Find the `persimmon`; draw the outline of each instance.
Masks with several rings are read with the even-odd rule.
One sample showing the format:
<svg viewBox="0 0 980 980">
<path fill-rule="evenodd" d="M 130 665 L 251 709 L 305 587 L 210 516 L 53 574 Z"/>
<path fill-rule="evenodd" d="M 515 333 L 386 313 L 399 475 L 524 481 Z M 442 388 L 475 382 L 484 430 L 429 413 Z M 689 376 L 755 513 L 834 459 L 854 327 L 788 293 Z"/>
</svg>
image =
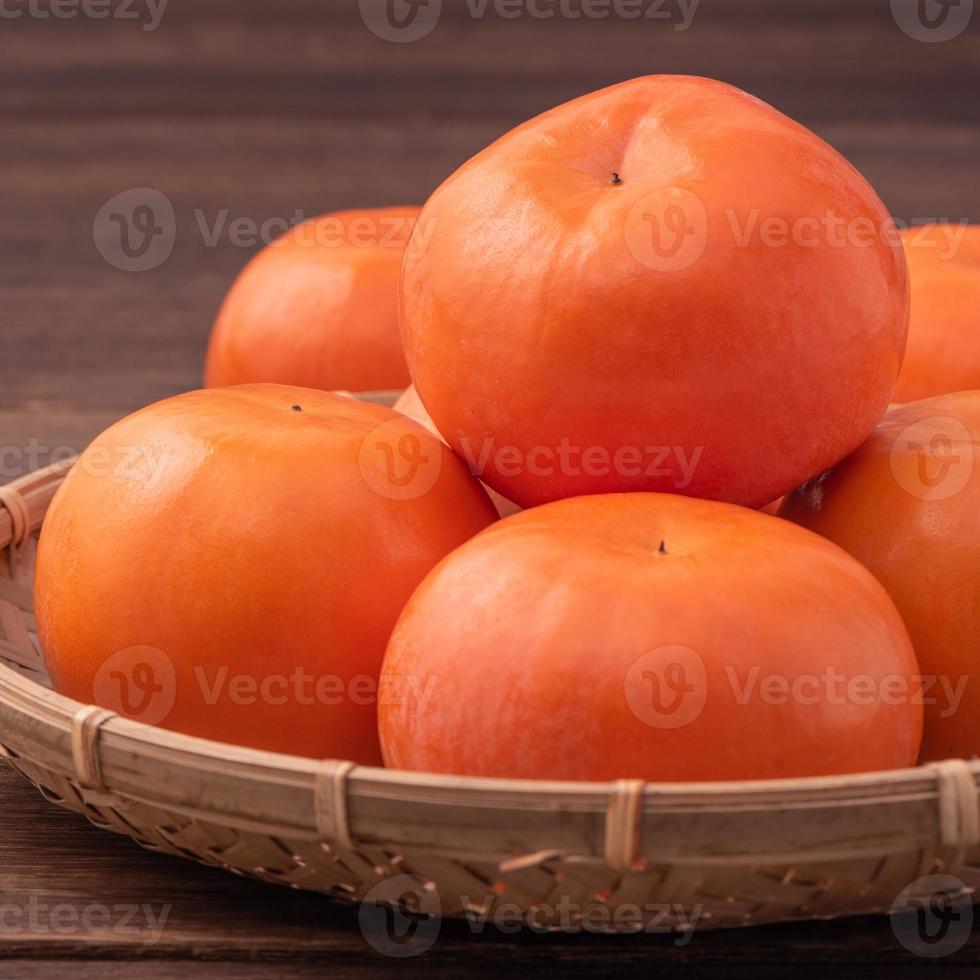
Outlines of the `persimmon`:
<svg viewBox="0 0 980 980">
<path fill-rule="evenodd" d="M 759 509 L 764 513 L 775 515 L 779 514 L 780 508 L 786 498 L 785 494 Z M 890 403 L 888 407 L 889 411 L 898 406 L 897 403 Z"/>
<path fill-rule="evenodd" d="M 980 226 L 934 224 L 903 230 L 903 239 L 909 268 L 911 291 L 911 309 L 907 351 L 895 392 L 896 401 L 909 402 L 956 391 L 980 389 L 980 334 L 976 321 L 980 300 Z"/>
<path fill-rule="evenodd" d="M 397 307 L 398 278 L 404 252 L 419 212 L 416 206 L 340 211 L 302 222 L 258 253 L 240 273 L 222 304 L 211 335 L 204 378 L 208 386 L 271 382 L 325 389 L 367 390 L 404 388 L 409 379 L 399 335 Z"/>
<path fill-rule="evenodd" d="M 38 633 L 55 688 L 67 696 L 180 732 L 300 755 L 380 763 L 376 713 L 378 671 L 390 631 L 408 596 L 439 559 L 497 517 L 487 496 L 459 459 L 418 424 L 386 408 L 319 391 L 270 384 L 195 391 L 154 404 L 110 427 L 83 452 L 51 504 L 40 539 L 35 581 Z"/>
<path fill-rule="evenodd" d="M 835 545 L 790 523 L 734 505 L 672 495 L 637 493 L 572 498 L 533 508 L 498 522 L 453 552 L 428 575 L 410 599 L 391 636 L 382 671 L 379 724 L 385 761 L 391 767 L 477 776 L 587 780 L 629 778 L 684 781 L 822 775 L 912 765 L 921 735 L 922 707 L 890 690 L 911 686 L 917 667 L 908 634 L 890 598 L 865 568 Z M 400 681 L 413 677 L 411 693 Z"/>
<path fill-rule="evenodd" d="M 887 210 L 867 181 L 825 141 L 761 101 L 729 85 L 703 78 L 653 75 L 618 84 L 557 107 L 509 132 L 463 165 L 436 190 L 421 211 L 426 240 L 405 256 L 400 297 L 401 325 L 411 377 L 437 428 L 493 488 L 522 507 L 577 494 L 653 489 L 762 507 L 855 449 L 880 419 L 897 379 L 907 331 L 907 274 L 901 246 Z"/>
<path fill-rule="evenodd" d="M 436 428 L 420 399 L 414 385 L 410 385 L 402 393 L 394 404 L 394 409 L 417 421 L 444 442 L 446 442 Z M 521 509 L 516 505 L 499 494 L 490 487 L 485 486 L 489 496 L 500 516 L 507 516 Z"/>
<path fill-rule="evenodd" d="M 804 485 L 784 502 L 780 514 L 836 542 L 863 563 L 885 586 L 905 620 L 923 673 L 923 699 L 926 703 L 922 762 L 950 757 L 969 758 L 980 753 L 980 677 L 976 676 L 980 649 L 980 391 L 945 394 L 891 410 L 861 448 L 823 476 Z"/>
</svg>

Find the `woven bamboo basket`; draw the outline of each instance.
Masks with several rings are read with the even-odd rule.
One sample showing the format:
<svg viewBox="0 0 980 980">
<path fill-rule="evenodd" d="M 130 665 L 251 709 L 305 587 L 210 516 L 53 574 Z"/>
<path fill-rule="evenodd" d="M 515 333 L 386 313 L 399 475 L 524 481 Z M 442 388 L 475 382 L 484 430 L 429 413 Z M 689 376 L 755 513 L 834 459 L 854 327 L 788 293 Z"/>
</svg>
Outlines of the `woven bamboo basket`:
<svg viewBox="0 0 980 980">
<path fill-rule="evenodd" d="M 83 814 L 97 826 L 129 835 L 143 846 L 294 888 L 314 890 L 351 901 L 399 901 L 409 882 L 435 902 L 441 916 L 493 915 L 504 906 L 533 914 L 535 927 L 568 928 L 578 917 L 594 920 L 597 905 L 611 914 L 626 908 L 648 928 L 654 919 L 674 929 L 714 928 L 889 910 L 911 883 L 933 873 L 955 876 L 969 902 L 980 880 L 980 823 L 977 762 L 951 761 L 915 769 L 830 778 L 705 784 L 577 783 L 496 780 L 416 774 L 273 754 L 176 734 L 67 699 L 50 690 L 31 614 L 33 545 L 53 495 L 71 464 L 67 462 L 30 474 L 0 491 L 0 752 L 52 802 Z"/>
</svg>

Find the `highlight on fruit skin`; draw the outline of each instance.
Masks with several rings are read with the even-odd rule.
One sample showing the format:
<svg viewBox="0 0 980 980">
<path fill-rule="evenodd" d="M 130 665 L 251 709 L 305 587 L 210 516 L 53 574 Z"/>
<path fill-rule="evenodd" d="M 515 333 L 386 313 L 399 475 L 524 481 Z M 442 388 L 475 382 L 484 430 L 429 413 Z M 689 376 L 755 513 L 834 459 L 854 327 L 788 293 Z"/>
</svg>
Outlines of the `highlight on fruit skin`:
<svg viewBox="0 0 980 980">
<path fill-rule="evenodd" d="M 911 402 L 951 392 L 980 389 L 980 332 L 977 328 L 977 311 L 980 307 L 980 226 L 944 222 L 904 229 L 902 234 L 910 275 L 911 301 L 908 345 L 895 393 L 896 401 Z"/>
<path fill-rule="evenodd" d="M 623 82 L 559 106 L 514 129 L 466 162 L 433 193 L 422 210 L 427 245 L 405 256 L 400 297 L 401 328 L 412 379 L 437 428 L 464 457 L 481 460 L 480 479 L 522 507 L 580 494 L 641 490 L 669 492 L 762 507 L 857 448 L 880 418 L 892 394 L 904 350 L 908 313 L 907 270 L 892 218 L 872 187 L 840 154 L 816 135 L 749 94 L 714 80 L 680 76 L 650 76 Z M 786 231 L 780 242 L 770 238 L 773 221 Z"/>
<path fill-rule="evenodd" d="M 863 445 L 840 464 L 785 498 L 780 515 L 830 539 L 853 555 L 875 575 L 891 595 L 907 627 L 929 688 L 925 695 L 925 725 L 920 763 L 980 755 L 980 685 L 975 677 L 980 647 L 978 592 L 980 585 L 980 391 L 962 391 L 910 403 L 890 411 Z"/>
<path fill-rule="evenodd" d="M 220 308 L 209 343 L 205 373 L 206 386 L 270 382 L 332 390 L 341 389 L 356 391 L 399 389 L 410 383 L 396 321 L 398 281 L 403 256 L 416 224 L 420 208 L 412 206 L 341 211 L 320 216 L 297 225 L 255 255 L 238 276 Z"/>
<path fill-rule="evenodd" d="M 35 582 L 37 628 L 55 690 L 84 703 L 98 704 L 137 720 L 193 735 L 296 755 L 381 764 L 376 717 L 378 671 L 391 628 L 409 595 L 440 558 L 497 518 L 481 485 L 443 444 L 413 421 L 389 409 L 316 390 L 274 385 L 251 385 L 194 391 L 149 406 L 110 427 L 84 451 L 53 499 L 40 535 Z"/>
<path fill-rule="evenodd" d="M 906 628 L 884 589 L 860 563 L 827 540 L 782 520 L 737 506 L 672 495 L 635 493 L 574 498 L 537 507 L 498 522 L 447 556 L 421 583 L 397 621 L 383 663 L 379 725 L 385 762 L 389 767 L 460 775 L 533 779 L 687 781 L 804 777 L 912 766 L 919 749 L 923 710 L 913 697 L 918 669 Z M 385 697 L 386 685 L 413 676 L 413 696 Z"/>
</svg>

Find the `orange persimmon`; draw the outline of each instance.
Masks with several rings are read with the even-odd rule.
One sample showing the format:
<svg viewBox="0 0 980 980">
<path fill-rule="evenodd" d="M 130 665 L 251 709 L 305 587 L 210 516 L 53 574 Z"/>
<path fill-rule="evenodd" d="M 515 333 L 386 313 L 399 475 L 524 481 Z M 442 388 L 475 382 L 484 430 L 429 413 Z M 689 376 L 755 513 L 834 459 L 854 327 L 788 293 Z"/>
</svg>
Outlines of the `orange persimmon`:
<svg viewBox="0 0 980 980">
<path fill-rule="evenodd" d="M 557 107 L 509 132 L 463 165 L 436 190 L 422 209 L 418 247 L 406 253 L 400 296 L 401 326 L 412 379 L 437 428 L 457 452 L 476 462 L 482 480 L 521 506 L 587 493 L 652 489 L 761 507 L 837 461 L 860 444 L 880 418 L 892 394 L 905 343 L 909 307 L 904 253 L 887 210 L 870 185 L 839 153 L 810 131 L 754 97 L 719 81 L 683 76 L 651 76 L 624 82 Z"/>
<path fill-rule="evenodd" d="M 334 212 L 303 222 L 259 252 L 238 276 L 222 305 L 211 335 L 204 378 L 208 387 L 260 382 L 271 382 L 325 389 L 369 390 L 403 388 L 409 381 L 397 323 L 397 288 L 403 254 L 419 213 L 415 206 Z"/>
<path fill-rule="evenodd" d="M 780 514 L 830 539 L 861 561 L 887 588 L 907 626 L 924 676 L 922 697 L 926 704 L 922 762 L 951 757 L 969 758 L 980 753 L 980 505 L 980 391 L 953 393 L 908 404 L 889 412 L 861 448 L 829 472 L 797 489 L 782 505 Z"/>
<path fill-rule="evenodd" d="M 439 559 L 497 517 L 480 485 L 452 453 L 418 424 L 386 408 L 315 390 L 255 384 L 190 392 L 150 406 L 110 427 L 81 455 L 51 504 L 41 534 L 36 571 L 36 609 L 39 637 L 56 690 L 71 697 L 180 732 L 300 755 L 380 763 L 376 724 L 376 680 L 389 632 L 408 596 Z"/>
<path fill-rule="evenodd" d="M 911 301 L 908 346 L 895 393 L 896 401 L 909 402 L 956 391 L 980 389 L 980 330 L 977 326 L 977 312 L 980 307 L 980 225 L 934 224 L 905 230 L 902 234 L 910 275 Z"/>
<path fill-rule="evenodd" d="M 385 762 L 391 767 L 467 775 L 551 779 L 725 780 L 846 773 L 912 765 L 918 752 L 923 709 L 909 698 L 894 703 L 889 685 L 912 684 L 917 666 L 905 626 L 884 589 L 859 562 L 831 543 L 790 523 L 734 505 L 671 495 L 636 493 L 572 498 L 530 509 L 496 523 L 445 558 L 415 591 L 392 633 L 382 670 L 379 722 Z M 401 681 L 413 677 L 411 692 Z"/>
</svg>

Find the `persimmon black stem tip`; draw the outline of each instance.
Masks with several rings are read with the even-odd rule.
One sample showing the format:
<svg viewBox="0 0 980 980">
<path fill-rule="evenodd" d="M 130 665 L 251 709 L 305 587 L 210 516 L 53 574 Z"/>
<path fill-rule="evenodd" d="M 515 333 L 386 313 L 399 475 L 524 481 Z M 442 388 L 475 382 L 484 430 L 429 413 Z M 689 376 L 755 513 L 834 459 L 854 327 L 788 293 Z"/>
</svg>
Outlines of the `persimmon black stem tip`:
<svg viewBox="0 0 980 980">
<path fill-rule="evenodd" d="M 301 405 L 297 404 L 295 404 L 291 406 L 293 411 L 296 412 L 300 412 L 303 410 Z"/>
<path fill-rule="evenodd" d="M 661 555 L 666 555 L 667 553 L 665 546 L 665 541 L 662 539 L 656 552 Z"/>
<path fill-rule="evenodd" d="M 611 180 L 611 184 L 622 184 L 622 179 L 619 172 L 613 172 Z"/>
</svg>

